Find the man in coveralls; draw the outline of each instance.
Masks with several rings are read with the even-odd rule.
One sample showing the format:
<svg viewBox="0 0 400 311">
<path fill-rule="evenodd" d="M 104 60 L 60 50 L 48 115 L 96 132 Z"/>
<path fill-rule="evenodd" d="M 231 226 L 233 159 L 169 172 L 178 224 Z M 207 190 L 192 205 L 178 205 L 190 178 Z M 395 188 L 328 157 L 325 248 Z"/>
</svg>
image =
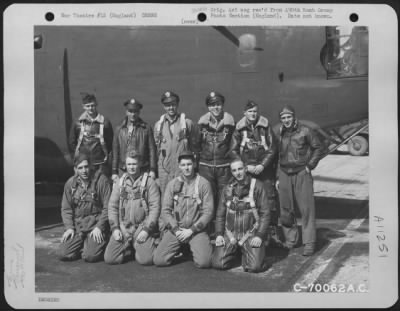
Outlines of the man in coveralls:
<svg viewBox="0 0 400 311">
<path fill-rule="evenodd" d="M 157 232 L 157 224 L 160 213 L 160 196 L 159 189 L 155 181 L 147 173 L 141 174 L 141 156 L 131 149 L 126 156 L 126 167 L 127 171 L 114 186 L 112 192 L 109 203 L 109 219 L 112 235 L 106 249 L 104 258 L 106 263 L 111 264 L 121 264 L 132 254 L 133 248 L 135 251 L 135 258 L 138 263 L 144 265 L 153 265 L 153 253 L 155 249 L 155 235 Z"/>
<path fill-rule="evenodd" d="M 155 140 L 158 152 L 158 174 L 161 193 L 163 195 L 166 186 L 168 182 L 180 174 L 177 158 L 180 153 L 186 150 L 194 151 L 195 135 L 195 130 L 193 122 L 186 117 L 184 113 L 179 113 L 178 110 L 180 99 L 178 95 L 170 90 L 162 94 L 161 102 L 164 106 L 165 113 L 161 117 L 156 123 L 154 127 Z"/>
<path fill-rule="evenodd" d="M 109 179 L 102 174 L 100 170 L 95 171 L 91 165 L 91 158 L 85 153 L 80 153 L 74 160 L 75 175 L 70 178 L 65 184 L 61 207 L 61 213 L 63 222 L 66 230 L 61 239 L 61 243 L 59 249 L 59 259 L 65 261 L 70 261 L 78 259 L 80 257 L 88 262 L 94 262 L 102 260 L 109 230 L 108 223 L 107 207 L 111 191 L 111 187 Z"/>
<path fill-rule="evenodd" d="M 295 247 L 299 241 L 299 236 L 295 213 L 295 205 L 297 205 L 300 211 L 302 219 L 302 237 L 304 246 L 303 255 L 310 256 L 315 252 L 316 235 L 315 205 L 313 191 L 313 179 L 310 171 L 316 167 L 321 157 L 323 151 L 322 146 L 315 132 L 310 128 L 298 121 L 295 116 L 295 110 L 290 106 L 285 106 L 280 113 L 280 119 L 282 124 L 280 128 L 279 141 L 279 153 L 278 186 L 280 202 L 280 213 L 282 228 L 286 241 L 286 245 L 289 249 Z"/>
<path fill-rule="evenodd" d="M 76 158 L 82 149 L 92 157 L 92 164 L 96 170 L 100 168 L 105 175 L 110 176 L 110 170 L 108 163 L 112 151 L 113 133 L 111 122 L 97 111 L 97 100 L 95 96 L 87 93 L 83 93 L 82 103 L 82 107 L 84 111 L 71 128 L 69 138 L 69 148 Z"/>
<path fill-rule="evenodd" d="M 212 258 L 212 267 L 218 269 L 226 269 L 231 268 L 235 258 L 237 250 L 241 248 L 242 256 L 242 266 L 245 272 L 259 272 L 265 270 L 266 266 L 264 262 L 266 252 L 264 243 L 267 236 L 267 231 L 270 219 L 270 211 L 268 197 L 262 182 L 247 174 L 247 169 L 242 160 L 239 158 L 231 162 L 230 167 L 232 174 L 234 178 L 232 183 L 224 187 L 217 210 L 216 223 L 216 236 L 215 247 Z"/>
<path fill-rule="evenodd" d="M 233 153 L 236 147 L 236 142 L 233 136 L 235 125 L 234 119 L 232 115 L 224 111 L 224 106 L 225 100 L 224 96 L 217 92 L 211 92 L 206 98 L 205 102 L 208 108 L 209 112 L 202 116 L 198 122 L 198 139 L 196 145 L 199 149 L 199 174 L 209 181 L 213 190 L 214 198 L 214 205 L 217 206 L 220 194 L 224 186 L 227 185 L 231 177 L 230 168 L 229 169 L 230 161 L 236 156 Z M 213 233 L 213 229 L 211 225 L 208 229 L 209 233 Z"/>
<path fill-rule="evenodd" d="M 268 198 L 268 204 L 270 208 L 271 215 L 270 224 L 270 236 L 276 245 L 281 245 L 277 232 L 278 220 L 278 203 L 275 185 L 276 172 L 278 159 L 278 142 L 275 135 L 272 130 L 267 118 L 259 115 L 258 106 L 256 102 L 250 100 L 245 104 L 244 111 L 244 116 L 236 125 L 236 130 L 234 136 L 237 143 L 236 153 L 240 154 L 241 158 L 245 164 L 247 172 L 250 176 L 258 179 L 262 181 Z"/>
<path fill-rule="evenodd" d="M 211 221 L 214 211 L 214 205 L 211 186 L 207 180 L 194 172 L 194 154 L 188 151 L 183 151 L 178 158 L 181 175 L 168 182 L 164 195 L 161 216 L 168 230 L 164 232 L 162 239 L 154 254 L 154 264 L 158 266 L 167 266 L 171 264 L 174 258 L 179 252 L 183 244 L 189 244 L 193 257 L 193 261 L 198 268 L 208 268 L 211 264 L 212 246 L 208 235 L 205 230 L 207 224 Z"/>
<path fill-rule="evenodd" d="M 143 161 L 141 168 L 143 172 L 149 172 L 149 176 L 154 179 L 156 175 L 157 165 L 157 160 L 156 147 L 152 128 L 140 118 L 140 113 L 143 106 L 140 102 L 132 98 L 124 103 L 126 110 L 126 116 L 121 125 L 117 128 L 113 143 L 112 179 L 115 183 L 121 175 L 126 172 L 125 157 L 128 151 L 133 150 L 140 154 Z"/>
</svg>

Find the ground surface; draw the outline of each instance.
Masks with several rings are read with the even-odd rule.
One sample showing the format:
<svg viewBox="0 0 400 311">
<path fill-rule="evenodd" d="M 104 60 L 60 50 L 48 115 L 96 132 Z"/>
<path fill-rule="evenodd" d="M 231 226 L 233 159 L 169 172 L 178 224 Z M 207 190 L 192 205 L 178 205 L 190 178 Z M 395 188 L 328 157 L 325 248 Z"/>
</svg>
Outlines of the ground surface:
<svg viewBox="0 0 400 311">
<path fill-rule="evenodd" d="M 36 292 L 255 292 L 321 291 L 324 284 L 330 284 L 329 292 L 335 288 L 333 284 L 337 285 L 339 290 L 356 291 L 368 291 L 369 283 L 369 223 L 368 214 L 369 210 L 368 157 L 354 157 L 347 155 L 330 155 L 321 161 L 314 173 L 317 219 L 317 252 L 311 257 L 302 257 L 302 247 L 289 251 L 278 248 L 268 248 L 267 261 L 270 267 L 264 273 L 252 274 L 243 272 L 239 262 L 236 267 L 227 271 L 218 271 L 210 269 L 198 270 L 188 258 L 182 257 L 171 267 L 162 268 L 141 266 L 133 260 L 118 266 L 109 266 L 102 262 L 89 264 L 80 260 L 73 262 L 59 262 L 55 254 L 63 230 L 62 226 L 56 224 L 61 221 L 58 207 L 52 207 L 48 200 L 41 209 L 37 200 L 36 214 Z"/>
</svg>

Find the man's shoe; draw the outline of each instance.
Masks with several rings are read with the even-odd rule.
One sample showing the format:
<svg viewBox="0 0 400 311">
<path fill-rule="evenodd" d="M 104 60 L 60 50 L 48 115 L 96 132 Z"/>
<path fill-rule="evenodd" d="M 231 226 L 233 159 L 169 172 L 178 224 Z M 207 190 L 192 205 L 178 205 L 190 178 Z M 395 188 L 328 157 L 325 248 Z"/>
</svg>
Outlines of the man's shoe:
<svg viewBox="0 0 400 311">
<path fill-rule="evenodd" d="M 272 226 L 272 224 L 269 229 L 270 231 L 268 244 L 272 247 L 279 248 L 285 248 L 284 244 L 280 239 L 278 234 L 278 230 L 276 226 Z"/>
<path fill-rule="evenodd" d="M 294 249 L 294 247 L 295 245 L 291 243 L 285 242 L 286 243 L 282 243 L 282 246 L 287 249 L 289 250 Z"/>
<path fill-rule="evenodd" d="M 314 254 L 315 250 L 315 243 L 309 243 L 305 244 L 303 252 L 303 256 L 312 256 Z"/>
</svg>

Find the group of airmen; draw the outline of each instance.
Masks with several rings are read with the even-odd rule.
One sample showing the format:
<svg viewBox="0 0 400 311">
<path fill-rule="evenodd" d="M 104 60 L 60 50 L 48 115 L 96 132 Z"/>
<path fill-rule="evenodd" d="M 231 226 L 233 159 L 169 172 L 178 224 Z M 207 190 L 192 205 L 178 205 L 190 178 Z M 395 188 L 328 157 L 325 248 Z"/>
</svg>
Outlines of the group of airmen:
<svg viewBox="0 0 400 311">
<path fill-rule="evenodd" d="M 175 92 L 167 91 L 160 97 L 165 111 L 153 128 L 139 117 L 143 106 L 136 98 L 124 102 L 126 116 L 114 133 L 111 122 L 98 112 L 96 96 L 84 93 L 82 105 L 84 112 L 71 128 L 69 144 L 73 156 L 75 174 L 65 184 L 61 207 L 61 212 L 65 229 L 59 248 L 60 260 L 68 261 L 81 258 L 89 263 L 103 260 L 109 264 L 120 264 L 134 258 L 141 265 L 169 266 L 176 260 L 183 249 L 190 249 L 194 264 L 200 268 L 231 269 L 238 252 L 242 254 L 243 271 L 258 272 L 266 270 L 265 259 L 267 247 L 273 245 L 290 249 L 303 245 L 303 256 L 310 256 L 315 252 L 316 232 L 312 171 L 322 156 L 322 145 L 313 130 L 298 121 L 293 108 L 285 105 L 280 112 L 281 127 L 278 135 L 274 134 L 267 118 L 260 115 L 257 103 L 251 100 L 244 104 L 244 117 L 236 122 L 231 114 L 225 112 L 225 97 L 217 92 L 211 92 L 205 100 L 208 111 L 196 124 L 179 111 L 180 98 Z M 300 210 L 302 222 L 302 243 L 296 219 L 295 206 Z M 278 222 L 282 227 L 283 241 L 279 239 Z"/>
</svg>

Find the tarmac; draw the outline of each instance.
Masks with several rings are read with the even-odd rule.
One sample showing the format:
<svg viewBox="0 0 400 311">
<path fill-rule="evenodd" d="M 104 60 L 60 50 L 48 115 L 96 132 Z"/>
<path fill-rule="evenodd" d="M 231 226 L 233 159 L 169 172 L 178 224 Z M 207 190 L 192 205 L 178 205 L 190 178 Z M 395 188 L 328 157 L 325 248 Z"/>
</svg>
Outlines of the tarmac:
<svg viewBox="0 0 400 311">
<path fill-rule="evenodd" d="M 317 252 L 311 257 L 302 256 L 303 246 L 290 250 L 269 246 L 267 250 L 267 270 L 260 273 L 245 273 L 240 265 L 240 255 L 236 267 L 226 271 L 219 271 L 211 269 L 197 269 L 188 255 L 180 256 L 172 266 L 162 268 L 151 266 L 141 266 L 132 260 L 121 265 L 111 266 L 102 262 L 89 264 L 79 260 L 72 262 L 62 262 L 57 259 L 56 252 L 63 230 L 59 207 L 51 207 L 49 203 L 44 207 L 36 206 L 36 225 L 35 242 L 36 254 L 35 273 L 36 277 L 35 286 L 36 292 L 163 292 L 292 292 L 325 292 L 335 290 L 345 292 L 367 292 L 369 288 L 369 156 L 355 157 L 345 154 L 332 154 L 323 159 L 313 173 L 317 223 Z"/>
</svg>

